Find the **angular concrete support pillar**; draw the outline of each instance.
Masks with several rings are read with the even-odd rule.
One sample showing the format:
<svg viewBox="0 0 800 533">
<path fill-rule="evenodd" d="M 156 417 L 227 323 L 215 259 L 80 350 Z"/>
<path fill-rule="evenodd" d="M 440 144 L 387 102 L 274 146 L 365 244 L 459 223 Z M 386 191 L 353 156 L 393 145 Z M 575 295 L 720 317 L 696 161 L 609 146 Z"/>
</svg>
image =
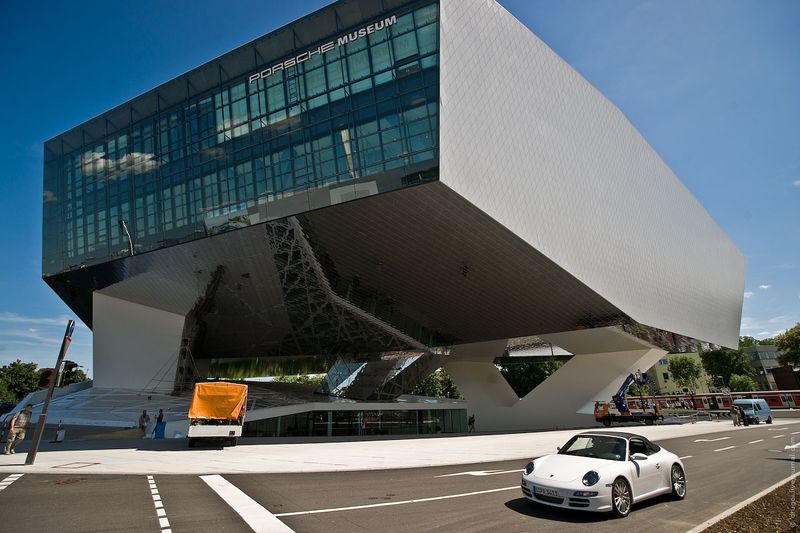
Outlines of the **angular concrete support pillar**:
<svg viewBox="0 0 800 533">
<path fill-rule="evenodd" d="M 522 399 L 519 399 L 493 364 L 494 358 L 502 355 L 506 340 L 452 347 L 446 368 L 468 402 L 470 412 L 475 414 L 477 431 L 499 431 L 544 429 L 594 426 L 593 405 L 596 400 L 609 401 L 629 373 L 647 369 L 667 352 L 613 328 L 599 328 L 544 336 L 547 340 L 575 354 L 566 364 Z"/>
<path fill-rule="evenodd" d="M 184 316 L 93 292 L 93 365 L 94 387 L 142 391 L 171 392 L 174 384 L 175 369 L 184 323 Z"/>
</svg>

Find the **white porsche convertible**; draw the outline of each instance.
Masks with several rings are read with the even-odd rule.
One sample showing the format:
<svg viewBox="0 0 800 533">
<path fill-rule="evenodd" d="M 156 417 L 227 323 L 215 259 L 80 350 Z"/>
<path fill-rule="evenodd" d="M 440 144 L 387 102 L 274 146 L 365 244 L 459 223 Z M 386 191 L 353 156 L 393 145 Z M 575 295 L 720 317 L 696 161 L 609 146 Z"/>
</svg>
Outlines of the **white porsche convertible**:
<svg viewBox="0 0 800 533">
<path fill-rule="evenodd" d="M 671 494 L 676 499 L 684 499 L 686 492 L 686 479 L 683 464 L 678 457 L 641 436 L 628 433 L 606 432 L 587 432 L 573 436 L 556 454 L 540 457 L 527 464 L 521 483 L 523 495 L 534 502 L 551 506 L 600 512 L 611 511 L 623 517 L 628 515 L 634 503 L 664 494 Z"/>
</svg>

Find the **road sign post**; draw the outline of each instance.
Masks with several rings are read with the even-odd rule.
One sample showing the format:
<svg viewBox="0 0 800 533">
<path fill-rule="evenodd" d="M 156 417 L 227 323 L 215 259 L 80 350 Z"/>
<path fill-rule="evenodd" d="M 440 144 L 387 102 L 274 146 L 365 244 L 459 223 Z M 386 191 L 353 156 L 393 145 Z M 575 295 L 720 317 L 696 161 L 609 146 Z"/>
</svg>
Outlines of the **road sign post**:
<svg viewBox="0 0 800 533">
<path fill-rule="evenodd" d="M 33 465 L 36 457 L 41 439 L 45 429 L 45 425 L 47 417 L 47 413 L 57 380 L 53 379 L 50 383 L 42 410 L 39 416 L 37 424 L 26 459 L 25 465 Z M 74 332 L 75 324 L 74 320 L 68 320 L 68 322 L 60 350 L 55 368 L 56 379 L 61 366 L 64 360 Z"/>
</svg>

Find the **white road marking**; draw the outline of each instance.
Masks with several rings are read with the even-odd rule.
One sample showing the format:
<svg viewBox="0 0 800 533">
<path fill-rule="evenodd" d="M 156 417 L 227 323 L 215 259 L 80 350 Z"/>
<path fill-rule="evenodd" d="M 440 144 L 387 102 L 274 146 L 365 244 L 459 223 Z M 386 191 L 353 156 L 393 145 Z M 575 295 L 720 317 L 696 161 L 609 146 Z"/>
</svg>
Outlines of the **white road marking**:
<svg viewBox="0 0 800 533">
<path fill-rule="evenodd" d="M 292 529 L 282 522 L 273 514 L 220 475 L 205 475 L 199 477 L 226 502 L 255 532 L 276 532 L 293 533 Z"/>
<path fill-rule="evenodd" d="M 722 437 L 714 439 L 697 439 L 693 441 L 695 442 L 715 442 L 728 439 L 732 438 L 728 436 L 727 436 L 726 437 Z"/>
<path fill-rule="evenodd" d="M 3 479 L 0 483 L 0 492 L 6 488 L 21 477 L 24 475 L 20 473 L 18 474 L 12 474 Z"/>
<path fill-rule="evenodd" d="M 737 447 L 735 446 L 730 446 L 728 447 L 722 448 L 714 450 L 714 452 L 724 451 L 727 450 L 732 449 Z"/>
<path fill-rule="evenodd" d="M 686 456 L 680 457 L 678 458 L 682 460 L 685 459 L 691 458 L 694 456 L 688 455 Z"/>
<path fill-rule="evenodd" d="M 494 470 L 482 471 L 471 471 L 455 473 L 443 475 L 436 476 L 434 477 L 438 478 L 467 475 L 474 476 L 487 476 L 504 474 L 515 473 L 521 473 L 523 469 L 513 469 L 515 470 L 498 471 Z"/>
<path fill-rule="evenodd" d="M 783 437 L 785 437 L 785 434 L 780 434 L 782 435 L 777 435 L 772 437 L 773 439 Z"/>
<path fill-rule="evenodd" d="M 794 450 L 800 448 L 800 443 L 796 443 L 798 444 L 789 445 L 785 446 L 784 450 Z"/>
<path fill-rule="evenodd" d="M 765 440 L 763 439 L 760 439 L 756 440 L 748 442 L 748 444 L 752 444 L 762 442 Z"/>
<path fill-rule="evenodd" d="M 147 478 L 154 504 L 159 522 L 159 526 L 161 529 L 161 533 L 171 533 L 170 525 L 156 484 L 152 475 L 148 475 Z"/>
<path fill-rule="evenodd" d="M 314 514 L 364 509 L 389 506 L 426 502 L 470 496 L 512 490 L 520 490 L 519 484 L 514 486 L 473 492 L 442 496 L 392 502 L 379 503 L 337 508 L 322 509 L 316 510 L 292 512 L 276 514 L 276 517 L 294 516 L 310 514 Z"/>
<path fill-rule="evenodd" d="M 796 431 L 798 432 L 794 432 L 790 433 L 793 435 L 798 434 L 800 434 L 800 431 Z"/>
</svg>

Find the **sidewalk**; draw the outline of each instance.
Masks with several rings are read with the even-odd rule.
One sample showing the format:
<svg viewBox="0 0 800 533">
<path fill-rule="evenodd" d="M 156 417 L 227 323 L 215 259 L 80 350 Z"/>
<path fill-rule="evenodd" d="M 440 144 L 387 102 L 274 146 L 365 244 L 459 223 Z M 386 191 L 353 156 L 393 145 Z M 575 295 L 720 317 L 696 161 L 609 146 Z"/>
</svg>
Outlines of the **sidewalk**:
<svg viewBox="0 0 800 533">
<path fill-rule="evenodd" d="M 440 466 L 520 459 L 522 465 L 531 457 L 552 453 L 572 435 L 585 430 L 563 430 L 531 433 L 414 437 L 386 439 L 360 438 L 338 439 L 334 438 L 311 442 L 306 439 L 241 439 L 239 446 L 220 449 L 199 447 L 190 449 L 184 439 L 105 441 L 77 441 L 50 445 L 40 450 L 34 466 L 24 466 L 28 446 L 21 446 L 15 455 L 0 455 L 0 473 L 129 474 L 215 474 L 238 473 L 290 473 L 370 470 Z M 591 430 L 618 431 L 638 433 L 656 442 L 665 439 L 734 430 L 747 431 L 746 427 L 735 428 L 727 421 L 677 425 L 624 427 L 606 430 L 596 427 Z M 778 419 L 774 426 L 800 424 L 800 420 Z"/>
</svg>

